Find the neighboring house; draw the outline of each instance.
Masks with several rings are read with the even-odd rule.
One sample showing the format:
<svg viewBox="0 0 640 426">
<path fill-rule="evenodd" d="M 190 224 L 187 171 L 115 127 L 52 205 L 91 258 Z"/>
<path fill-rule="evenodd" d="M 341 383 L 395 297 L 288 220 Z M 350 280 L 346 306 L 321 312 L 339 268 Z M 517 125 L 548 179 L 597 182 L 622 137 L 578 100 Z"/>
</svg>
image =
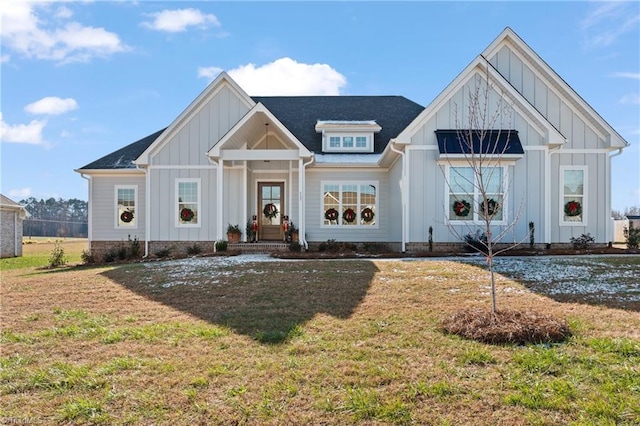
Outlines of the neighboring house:
<svg viewBox="0 0 640 426">
<path fill-rule="evenodd" d="M 0 194 L 0 256 L 1 258 L 22 256 L 23 221 L 27 214 L 26 210 L 23 206 Z"/>
<path fill-rule="evenodd" d="M 460 241 L 450 229 L 457 229 L 459 234 L 480 226 L 479 195 L 455 179 L 467 173 L 457 138 L 468 103 L 467 95 L 479 83 L 491 88 L 490 100 L 504 100 L 502 114 L 509 119 L 492 126 L 487 145 L 505 148 L 492 182 L 491 197 L 504 207 L 494 222 L 497 230 L 518 219 L 510 240 L 528 240 L 529 222 L 534 222 L 536 243 L 568 243 L 570 238 L 589 232 L 600 244 L 611 240 L 611 158 L 629 144 L 530 48 L 508 27 L 485 51 L 471 62 L 426 108 L 400 96 L 335 96 L 251 97 L 223 72 L 167 127 L 76 170 L 89 179 L 89 236 L 92 252 L 99 253 L 134 236 L 145 242 L 146 254 L 167 246 L 179 247 L 225 239 L 227 224 L 245 224 L 257 216 L 259 240 L 283 240 L 282 221 L 285 214 L 300 229 L 301 244 L 308 245 L 332 239 L 349 242 L 382 242 L 399 251 L 422 251 L 428 244 L 430 226 L 434 245 Z M 460 208 L 459 200 L 468 201 L 468 209 Z"/>
<path fill-rule="evenodd" d="M 629 227 L 638 228 L 640 228 L 640 215 L 627 215 L 626 218 L 627 218 Z"/>
</svg>

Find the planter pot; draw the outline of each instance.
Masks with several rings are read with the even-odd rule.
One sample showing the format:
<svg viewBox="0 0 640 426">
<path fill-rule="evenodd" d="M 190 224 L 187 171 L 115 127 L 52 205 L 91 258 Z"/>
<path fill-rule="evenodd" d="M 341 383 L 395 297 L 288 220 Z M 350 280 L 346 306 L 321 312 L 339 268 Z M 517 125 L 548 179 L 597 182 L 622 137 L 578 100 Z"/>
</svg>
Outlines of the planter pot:
<svg viewBox="0 0 640 426">
<path fill-rule="evenodd" d="M 227 239 L 229 243 L 239 243 L 241 235 L 242 234 L 232 233 L 227 233 Z"/>
<path fill-rule="evenodd" d="M 297 232 L 293 232 L 291 235 L 291 239 L 293 242 L 297 242 L 299 239 L 299 233 Z"/>
</svg>

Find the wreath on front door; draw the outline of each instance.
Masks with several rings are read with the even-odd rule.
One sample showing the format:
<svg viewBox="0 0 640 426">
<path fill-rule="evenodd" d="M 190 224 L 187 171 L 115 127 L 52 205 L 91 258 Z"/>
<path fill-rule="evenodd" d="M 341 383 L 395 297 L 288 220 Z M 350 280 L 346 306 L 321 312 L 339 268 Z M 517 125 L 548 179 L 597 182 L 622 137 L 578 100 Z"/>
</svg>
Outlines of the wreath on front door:
<svg viewBox="0 0 640 426">
<path fill-rule="evenodd" d="M 271 220 L 277 216 L 279 212 L 276 205 L 272 203 L 266 204 L 263 210 L 263 213 L 266 218 Z"/>
<path fill-rule="evenodd" d="M 375 216 L 375 214 L 371 208 L 367 207 L 368 208 L 363 209 L 361 213 L 361 219 L 365 221 L 367 223 L 371 222 Z"/>
<path fill-rule="evenodd" d="M 350 208 L 347 208 L 343 213 L 342 217 L 344 221 L 348 223 L 352 223 L 355 219 L 356 218 L 356 214 L 354 210 Z"/>
<path fill-rule="evenodd" d="M 574 200 L 566 203 L 564 207 L 564 211 L 566 216 L 572 217 L 579 216 L 582 212 L 582 207 L 580 202 Z"/>
</svg>

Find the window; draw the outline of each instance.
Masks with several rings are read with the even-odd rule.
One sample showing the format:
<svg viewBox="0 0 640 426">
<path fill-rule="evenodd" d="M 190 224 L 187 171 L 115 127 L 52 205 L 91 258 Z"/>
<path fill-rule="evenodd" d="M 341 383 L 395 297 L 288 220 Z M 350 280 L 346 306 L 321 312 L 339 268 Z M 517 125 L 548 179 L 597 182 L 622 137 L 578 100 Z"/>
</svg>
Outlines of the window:
<svg viewBox="0 0 640 426">
<path fill-rule="evenodd" d="M 117 227 L 137 228 L 137 214 L 136 210 L 137 198 L 137 186 L 115 186 L 115 210 L 116 218 L 115 222 Z"/>
<path fill-rule="evenodd" d="M 501 166 L 487 168 L 483 170 L 482 175 L 487 202 L 486 207 L 481 193 L 478 178 L 471 167 L 464 167 L 450 166 L 449 170 L 448 189 L 449 193 L 448 212 L 449 221 L 475 221 L 482 220 L 486 210 L 493 221 L 500 222 L 504 220 L 503 211 L 504 196 L 505 168 Z"/>
<path fill-rule="evenodd" d="M 562 221 L 566 224 L 577 224 L 584 225 L 585 219 L 584 215 L 585 199 L 585 182 L 586 168 L 573 168 L 561 168 L 561 190 L 562 198 L 561 213 Z"/>
<path fill-rule="evenodd" d="M 178 179 L 176 182 L 176 188 L 177 210 L 176 216 L 177 226 L 182 227 L 191 227 L 200 226 L 200 179 Z"/>
<path fill-rule="evenodd" d="M 363 227 L 376 226 L 377 222 L 377 182 L 351 182 L 349 183 L 323 183 L 323 205 L 322 226 Z"/>
<path fill-rule="evenodd" d="M 368 135 L 360 134 L 362 135 L 346 134 L 333 134 L 325 137 L 325 142 L 324 151 L 333 152 L 373 152 L 373 134 Z"/>
</svg>

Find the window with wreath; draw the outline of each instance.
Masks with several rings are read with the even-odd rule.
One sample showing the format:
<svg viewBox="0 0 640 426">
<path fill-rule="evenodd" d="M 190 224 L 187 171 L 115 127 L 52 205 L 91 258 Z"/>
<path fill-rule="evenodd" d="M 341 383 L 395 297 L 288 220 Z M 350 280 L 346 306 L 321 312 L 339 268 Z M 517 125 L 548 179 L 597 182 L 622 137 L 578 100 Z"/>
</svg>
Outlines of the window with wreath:
<svg viewBox="0 0 640 426">
<path fill-rule="evenodd" d="M 491 167 L 482 170 L 482 186 L 479 177 L 470 166 L 464 167 L 450 166 L 448 174 L 449 197 L 448 206 L 448 217 L 450 221 L 476 221 L 484 219 L 485 211 L 493 221 L 503 221 L 505 167 L 501 166 Z M 481 186 L 486 194 L 486 200 L 482 195 Z"/>
<path fill-rule="evenodd" d="M 133 228 L 137 227 L 137 214 L 136 210 L 137 198 L 137 186 L 115 186 L 115 195 L 116 205 L 115 209 L 116 219 L 116 227 L 128 227 Z"/>
<path fill-rule="evenodd" d="M 200 224 L 199 216 L 200 210 L 200 179 L 177 179 L 176 184 L 177 214 L 176 217 L 177 225 L 185 227 L 192 226 L 199 226 Z"/>
<path fill-rule="evenodd" d="M 377 182 L 352 182 L 350 183 L 323 183 L 323 198 L 322 225 L 327 226 L 364 227 L 376 225 L 377 199 Z"/>
<path fill-rule="evenodd" d="M 563 222 L 574 224 L 576 223 L 583 224 L 584 220 L 585 190 L 585 178 L 586 170 L 583 168 L 563 168 L 561 173 L 562 203 L 562 213 Z"/>
</svg>

